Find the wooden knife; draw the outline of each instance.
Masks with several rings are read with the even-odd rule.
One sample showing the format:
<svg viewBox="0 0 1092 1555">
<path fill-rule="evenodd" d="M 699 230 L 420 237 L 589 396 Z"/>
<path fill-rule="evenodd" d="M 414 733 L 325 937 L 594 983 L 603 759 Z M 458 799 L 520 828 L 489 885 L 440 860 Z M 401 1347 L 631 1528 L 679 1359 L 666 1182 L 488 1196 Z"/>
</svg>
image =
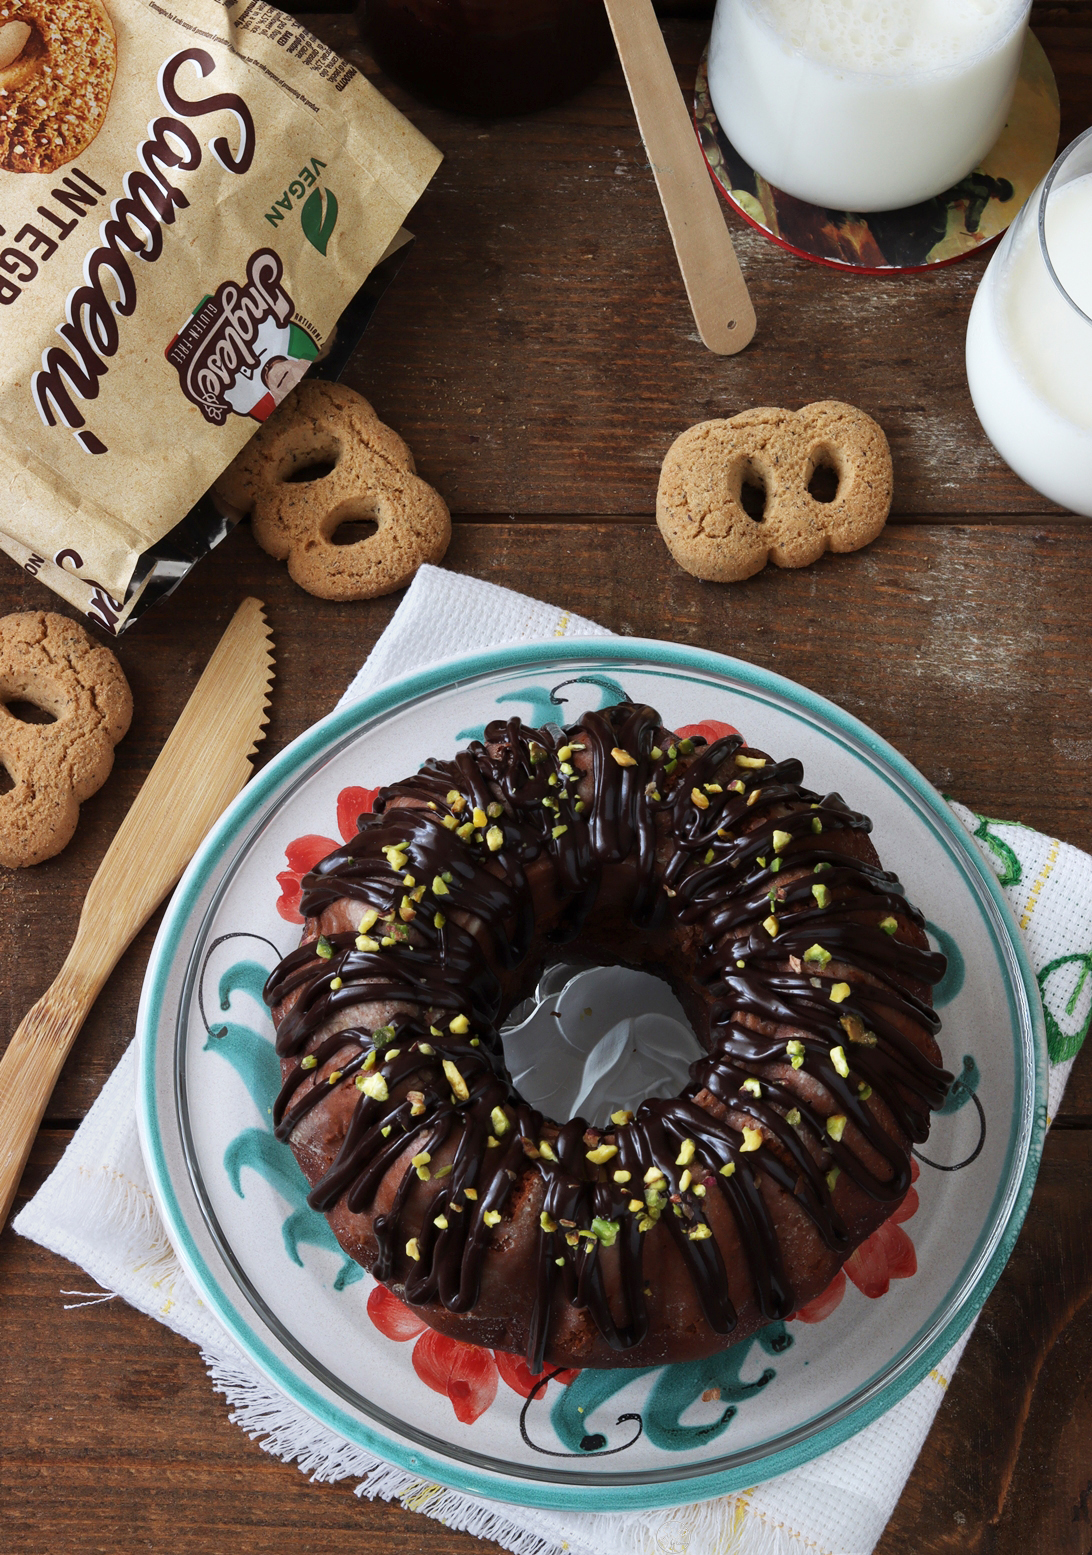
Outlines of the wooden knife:
<svg viewBox="0 0 1092 1555">
<path fill-rule="evenodd" d="M 273 666 L 272 641 L 261 602 L 249 597 L 240 605 L 97 870 L 86 896 L 72 948 L 54 981 L 22 1020 L 0 1062 L 0 1228 L 4 1223 L 34 1139 L 67 1054 L 97 996 L 125 949 L 179 878 L 207 832 L 251 776 L 251 757 L 264 736 Z"/>
</svg>

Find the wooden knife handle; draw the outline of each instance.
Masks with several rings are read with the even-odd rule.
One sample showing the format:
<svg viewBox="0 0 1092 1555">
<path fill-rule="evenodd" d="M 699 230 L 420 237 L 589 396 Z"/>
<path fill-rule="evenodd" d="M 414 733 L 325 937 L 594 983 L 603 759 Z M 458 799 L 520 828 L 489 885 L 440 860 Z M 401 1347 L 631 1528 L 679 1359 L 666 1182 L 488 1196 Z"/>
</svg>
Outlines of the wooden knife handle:
<svg viewBox="0 0 1092 1555">
<path fill-rule="evenodd" d="M 0 1060 L 0 1228 L 5 1222 L 24 1167 L 63 1063 L 99 989 L 75 980 L 63 968 L 59 976 L 24 1017 Z"/>
</svg>

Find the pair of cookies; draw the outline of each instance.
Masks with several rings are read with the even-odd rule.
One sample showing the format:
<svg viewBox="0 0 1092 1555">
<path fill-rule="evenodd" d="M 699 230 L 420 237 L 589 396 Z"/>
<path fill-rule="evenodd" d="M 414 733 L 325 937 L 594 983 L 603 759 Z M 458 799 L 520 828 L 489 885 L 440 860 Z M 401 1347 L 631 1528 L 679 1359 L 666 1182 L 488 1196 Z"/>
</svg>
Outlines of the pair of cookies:
<svg viewBox="0 0 1092 1555">
<path fill-rule="evenodd" d="M 723 582 L 743 580 L 760 571 L 770 561 L 782 568 L 798 568 L 816 561 L 825 551 L 844 552 L 860 548 L 881 533 L 892 499 L 892 462 L 886 436 L 874 420 L 851 405 L 830 401 L 808 405 L 798 412 L 777 408 L 756 408 L 726 420 L 714 420 L 691 427 L 675 441 L 663 462 L 657 496 L 657 523 L 671 554 L 682 567 L 701 579 Z M 809 488 L 820 466 L 829 470 L 837 483 L 831 501 L 820 501 Z M 761 515 L 753 517 L 744 506 L 743 491 L 746 484 L 765 492 Z"/>
</svg>

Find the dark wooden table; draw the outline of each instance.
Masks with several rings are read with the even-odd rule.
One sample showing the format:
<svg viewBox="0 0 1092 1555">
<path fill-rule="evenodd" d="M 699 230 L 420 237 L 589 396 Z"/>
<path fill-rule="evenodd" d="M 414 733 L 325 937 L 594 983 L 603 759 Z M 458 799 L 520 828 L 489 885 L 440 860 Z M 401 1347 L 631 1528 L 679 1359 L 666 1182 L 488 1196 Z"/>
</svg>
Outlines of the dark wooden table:
<svg viewBox="0 0 1092 1555">
<path fill-rule="evenodd" d="M 571 607 L 618 632 L 671 638 L 736 654 L 803 681 L 875 726 L 946 793 L 1092 849 L 1090 592 L 1092 527 L 1053 508 L 1010 474 L 981 433 L 965 385 L 962 335 L 984 258 L 919 277 L 859 279 L 802 263 L 731 221 L 760 321 L 756 341 L 740 359 L 713 358 L 698 344 L 618 67 L 569 105 L 528 119 L 493 124 L 443 116 L 379 82 L 447 156 L 411 221 L 418 245 L 384 302 L 347 375 L 412 446 L 421 472 L 445 495 L 457 520 L 446 565 Z M 0 1499 L 4 1549 L 26 1553 L 173 1549 L 179 1555 L 416 1551 L 447 1555 L 494 1548 L 385 1503 L 358 1502 L 348 1485 L 318 1486 L 263 1453 L 230 1424 L 193 1348 L 118 1302 L 66 1313 L 60 1289 L 86 1289 L 88 1277 L 6 1230 L 0 1243 Z M 999 1555 L 1088 1555 L 1092 1536 L 1092 1055 L 1082 1054 L 1049 1137 L 1029 1218 L 879 1547 L 883 1555 L 978 1551 Z M 329 709 L 392 615 L 397 598 L 341 606 L 311 599 L 259 550 L 245 527 L 118 647 L 137 707 L 110 781 L 88 804 L 69 849 L 38 869 L 0 874 L 0 1033 L 7 1035 L 59 968 L 91 876 L 238 600 L 250 592 L 266 601 L 277 644 L 277 679 L 264 761 Z M 895 453 L 896 497 L 892 523 L 868 551 L 726 587 L 698 583 L 671 563 L 652 520 L 658 466 L 672 438 L 693 422 L 763 404 L 796 406 L 821 397 L 848 399 L 884 425 Z M 57 1159 L 129 1041 L 155 921 L 139 936 L 99 999 L 59 1083 L 20 1191 L 30 1195 Z M 1059 77 L 1065 143 L 1092 119 L 1092 2 L 1035 6 L 1035 24 Z M 681 83 L 689 89 L 709 22 L 685 18 L 665 24 Z M 58 604 L 44 588 L 5 562 L 0 569 L 0 613 Z M 314 29 L 375 76 L 346 16 L 321 15 Z"/>
</svg>

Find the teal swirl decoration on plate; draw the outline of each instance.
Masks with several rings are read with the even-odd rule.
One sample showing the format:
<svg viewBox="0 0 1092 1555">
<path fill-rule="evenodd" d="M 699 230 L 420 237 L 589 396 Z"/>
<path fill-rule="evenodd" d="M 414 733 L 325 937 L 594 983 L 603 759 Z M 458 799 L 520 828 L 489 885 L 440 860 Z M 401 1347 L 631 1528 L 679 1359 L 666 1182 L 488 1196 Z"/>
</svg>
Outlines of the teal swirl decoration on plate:
<svg viewBox="0 0 1092 1555">
<path fill-rule="evenodd" d="M 341 1257 L 333 1288 L 339 1291 L 361 1279 L 365 1271 L 342 1251 L 324 1217 L 306 1204 L 307 1185 L 288 1147 L 275 1140 L 270 1123 L 244 1129 L 229 1142 L 224 1153 L 224 1169 L 238 1197 L 245 1197 L 242 1174 L 248 1168 L 258 1174 L 293 1207 L 281 1225 L 285 1253 L 295 1265 L 305 1266 L 299 1247 L 310 1244 Z M 228 936 L 224 936 L 209 945 L 199 982 L 200 1006 L 207 1033 L 203 1051 L 216 1053 L 235 1069 L 262 1115 L 269 1116 L 268 1098 L 277 1094 L 280 1084 L 280 1065 L 271 1040 L 241 1021 L 231 1020 L 216 1027 L 210 1025 L 204 1011 L 203 984 L 210 957 Z M 233 963 L 219 978 L 217 993 L 220 1011 L 231 1012 L 233 994 L 244 993 L 262 1007 L 261 994 L 269 969 L 252 959 Z"/>
</svg>

